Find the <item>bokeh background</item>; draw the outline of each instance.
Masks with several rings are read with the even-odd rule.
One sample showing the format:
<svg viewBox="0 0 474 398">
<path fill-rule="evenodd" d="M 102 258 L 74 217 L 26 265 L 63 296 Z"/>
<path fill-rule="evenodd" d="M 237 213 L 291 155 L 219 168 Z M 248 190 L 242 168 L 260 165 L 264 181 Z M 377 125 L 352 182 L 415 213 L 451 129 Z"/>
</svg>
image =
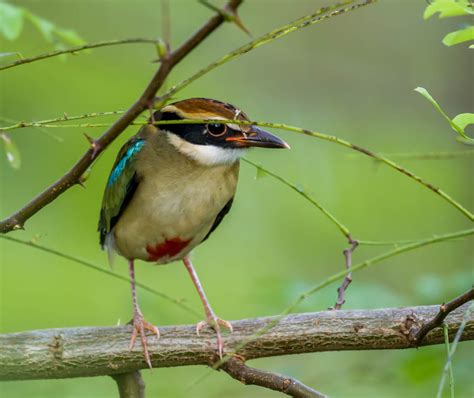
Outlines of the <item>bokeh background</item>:
<svg viewBox="0 0 474 398">
<path fill-rule="evenodd" d="M 472 59 L 466 46 L 445 47 L 440 41 L 445 34 L 460 27 L 462 19 L 421 19 L 427 3 L 421 0 L 382 0 L 377 4 L 332 19 L 290 35 L 250 53 L 200 79 L 179 94 L 179 98 L 202 96 L 228 101 L 244 109 L 255 120 L 282 122 L 333 134 L 376 151 L 387 153 L 465 150 L 447 124 L 425 99 L 412 90 L 419 85 L 428 89 L 449 115 L 472 111 Z M 214 236 L 194 252 L 195 265 L 216 312 L 226 320 L 269 315 L 280 313 L 298 294 L 343 268 L 344 238 L 322 214 L 302 198 L 270 177 L 255 179 L 255 169 L 243 163 L 239 189 L 233 209 Z M 252 151 L 249 158 L 301 185 L 346 224 L 357 238 L 369 240 L 417 239 L 471 227 L 471 223 L 459 212 L 424 187 L 386 167 L 337 145 L 280 130 L 278 134 L 292 145 L 292 151 Z M 0 239 L 1 293 L 1 332 L 11 332 L 34 329 L 125 323 L 132 317 L 129 285 L 67 260 Z M 156 68 L 154 47 L 144 44 L 98 49 L 62 60 L 56 58 L 1 72 L 0 116 L 27 121 L 67 115 L 126 109 L 141 92 Z M 251 365 L 290 375 L 334 397 L 434 397 L 446 356 L 444 345 L 416 350 L 320 353 L 256 360 Z M 399 256 L 356 274 L 344 308 L 369 308 L 438 304 L 465 291 L 472 284 L 473 243 L 470 239 L 431 246 Z M 26 230 L 12 234 L 93 262 L 107 270 L 106 256 L 99 248 L 96 228 L 103 187 L 118 148 L 138 129 L 130 128 L 96 161 L 85 188 L 74 187 L 27 222 Z M 67 170 L 88 147 L 82 133 L 98 136 L 102 129 L 50 129 L 63 143 L 35 129 L 14 130 L 11 136 L 21 152 L 22 166 L 18 171 L 10 168 L 2 152 L 0 162 L 1 218 L 12 213 Z M 11 1 L 63 27 L 73 29 L 89 42 L 128 37 L 156 37 L 162 33 L 160 1 L 58 1 L 36 1 Z M 143 371 L 149 397 L 277 397 L 278 393 L 243 385 L 223 374 L 199 366 Z M 473 156 L 442 160 L 394 159 L 444 190 L 472 210 L 474 206 Z M 12 382 L 0 384 L 2 397 L 117 397 L 115 383 L 109 377 L 82 379 Z M 326 4 L 321 1 L 247 0 L 239 12 L 254 37 Z M 139 263 L 137 279 L 201 311 L 200 301 L 181 263 L 160 267 Z M 222 27 L 175 69 L 167 84 L 178 81 L 250 39 L 231 24 Z M 179 44 L 207 19 L 211 12 L 193 0 L 171 0 L 172 46 Z M 175 305 L 139 289 L 139 301 L 148 320 L 160 325 L 194 323 L 199 320 Z M 473 343 L 462 343 L 453 361 L 457 397 L 472 396 Z M 29 24 L 17 42 L 1 41 L 1 51 L 18 51 L 31 56 L 52 49 Z M 336 284 L 306 300 L 297 311 L 323 310 L 334 304 Z M 356 262 L 392 248 L 363 246 L 354 255 Z M 127 276 L 125 261 L 119 259 L 115 271 Z M 114 119 L 101 118 L 90 122 L 106 122 Z"/>
</svg>

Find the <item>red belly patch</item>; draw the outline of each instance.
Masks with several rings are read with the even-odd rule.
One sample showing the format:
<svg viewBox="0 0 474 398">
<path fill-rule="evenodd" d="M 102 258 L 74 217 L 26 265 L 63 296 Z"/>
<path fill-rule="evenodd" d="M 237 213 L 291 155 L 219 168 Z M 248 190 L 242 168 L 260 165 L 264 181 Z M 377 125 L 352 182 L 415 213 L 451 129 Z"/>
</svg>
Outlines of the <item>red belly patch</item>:
<svg viewBox="0 0 474 398">
<path fill-rule="evenodd" d="M 182 240 L 179 238 L 171 238 L 173 239 L 166 240 L 162 243 L 158 244 L 155 246 L 151 245 L 147 245 L 146 249 L 149 254 L 148 261 L 157 261 L 162 258 L 167 256 L 171 258 L 178 254 L 188 245 L 191 240 Z"/>
</svg>

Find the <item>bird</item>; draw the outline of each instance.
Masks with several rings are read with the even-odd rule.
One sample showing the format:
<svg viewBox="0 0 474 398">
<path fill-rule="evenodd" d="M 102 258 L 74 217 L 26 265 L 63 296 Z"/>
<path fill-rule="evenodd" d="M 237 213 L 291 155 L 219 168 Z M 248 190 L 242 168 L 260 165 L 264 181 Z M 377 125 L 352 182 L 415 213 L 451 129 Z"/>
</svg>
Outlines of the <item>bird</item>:
<svg viewBox="0 0 474 398">
<path fill-rule="evenodd" d="M 128 262 L 133 304 L 132 332 L 128 349 L 132 350 L 139 334 L 145 361 L 152 368 L 146 334 L 147 330 L 159 339 L 160 333 L 157 327 L 145 320 L 138 303 L 135 284 L 135 262 L 139 260 L 160 265 L 182 260 L 204 306 L 205 319 L 196 325 L 197 335 L 207 325 L 214 329 L 217 337 L 217 352 L 222 359 L 224 347 L 221 328 L 233 329 L 231 323 L 216 316 L 207 298 L 190 258 L 191 251 L 210 237 L 231 208 L 237 188 L 240 158 L 250 147 L 271 148 L 289 148 L 288 144 L 278 137 L 252 124 L 244 112 L 229 103 L 207 98 L 191 98 L 172 103 L 152 112 L 149 122 L 124 144 L 117 156 L 106 183 L 100 213 L 98 227 L 101 247 L 108 252 L 110 258 L 117 254 L 125 258 Z M 182 119 L 209 120 L 208 123 L 192 124 L 178 123 Z M 247 124 L 219 123 L 219 120 L 233 120 L 247 122 Z M 154 124 L 160 121 L 174 121 L 169 124 Z"/>
</svg>

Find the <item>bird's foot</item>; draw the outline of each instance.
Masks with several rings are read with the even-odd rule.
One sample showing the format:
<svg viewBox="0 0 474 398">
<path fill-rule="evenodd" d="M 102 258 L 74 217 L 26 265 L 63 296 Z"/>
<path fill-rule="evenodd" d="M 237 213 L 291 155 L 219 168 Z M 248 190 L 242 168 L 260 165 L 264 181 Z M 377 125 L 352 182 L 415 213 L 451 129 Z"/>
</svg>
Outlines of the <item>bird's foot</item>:
<svg viewBox="0 0 474 398">
<path fill-rule="evenodd" d="M 157 327 L 150 323 L 144 320 L 143 315 L 139 312 L 135 312 L 133 319 L 131 322 L 133 329 L 128 350 L 131 351 L 135 344 L 137 336 L 140 335 L 140 339 L 142 344 L 145 360 L 150 369 L 152 368 L 150 357 L 148 349 L 146 333 L 147 330 L 151 332 L 156 335 L 157 339 L 161 338 L 160 337 L 160 333 Z"/>
<path fill-rule="evenodd" d="M 196 332 L 199 337 L 201 329 L 207 325 L 214 329 L 216 333 L 217 337 L 217 341 L 218 351 L 219 356 L 222 360 L 224 349 L 224 344 L 221 333 L 221 326 L 227 328 L 232 334 L 233 330 L 232 324 L 229 321 L 223 320 L 217 317 L 213 314 L 210 314 L 207 319 L 200 322 L 196 325 Z"/>
</svg>

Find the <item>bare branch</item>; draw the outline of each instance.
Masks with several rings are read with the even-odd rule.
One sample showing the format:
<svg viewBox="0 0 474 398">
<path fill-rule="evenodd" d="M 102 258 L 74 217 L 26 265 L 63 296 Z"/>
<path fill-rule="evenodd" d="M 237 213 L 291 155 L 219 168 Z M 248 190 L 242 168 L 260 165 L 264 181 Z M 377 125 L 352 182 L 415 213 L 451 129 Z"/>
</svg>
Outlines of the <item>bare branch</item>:
<svg viewBox="0 0 474 398">
<path fill-rule="evenodd" d="M 119 374 L 113 375 L 112 377 L 116 382 L 119 390 L 119 394 L 120 398 L 145 398 L 145 384 L 143 380 L 139 371 L 137 370 L 129 373 Z"/>
<path fill-rule="evenodd" d="M 450 312 L 451 312 L 468 302 L 474 299 L 474 287 L 459 296 L 444 305 L 444 303 L 439 307 L 439 311 L 430 321 L 423 323 L 419 326 L 419 320 L 412 316 L 406 319 L 408 322 L 412 321 L 408 336 L 411 342 L 415 345 L 419 345 L 430 331 L 438 327 L 442 326 L 443 322 Z"/>
<path fill-rule="evenodd" d="M 79 46 L 67 49 L 60 50 L 46 53 L 31 57 L 26 58 L 1 66 L 0 65 L 0 70 L 3 70 L 15 67 L 21 65 L 38 61 L 58 56 L 65 54 L 75 54 L 81 51 L 96 48 L 125 44 L 143 43 L 158 44 L 158 39 L 134 38 L 129 38 L 127 39 L 113 40 L 94 43 Z"/>
<path fill-rule="evenodd" d="M 342 283 L 337 290 L 338 294 L 338 297 L 333 309 L 340 310 L 345 302 L 345 294 L 346 290 L 352 281 L 352 271 L 346 274 Z M 359 241 L 355 240 L 349 235 L 349 241 L 350 247 L 345 249 L 343 252 L 345 259 L 345 264 L 346 270 L 351 270 L 352 264 L 352 255 L 355 250 L 359 245 Z"/>
<path fill-rule="evenodd" d="M 450 380 L 451 388 L 451 396 L 454 397 L 454 381 L 452 371 L 452 359 L 465 328 L 470 317 L 473 304 L 471 303 L 468 307 L 464 315 L 462 322 L 457 331 L 452 344 L 451 348 L 449 348 L 448 355 L 443 371 L 441 379 L 439 385 L 437 394 L 436 398 L 441 398 L 444 385 L 447 374 L 451 369 L 451 376 Z M 444 324 L 445 340 L 449 340 L 448 329 L 448 325 Z"/>
<path fill-rule="evenodd" d="M 233 378 L 247 385 L 256 385 L 281 392 L 287 395 L 298 398 L 325 398 L 326 396 L 295 379 L 284 376 L 274 373 L 261 370 L 247 366 L 241 358 L 237 357 L 232 357 L 221 366 L 220 368 L 230 375 Z"/>
<path fill-rule="evenodd" d="M 76 184 L 80 183 L 82 175 L 105 148 L 116 138 L 144 111 L 153 103 L 156 93 L 162 86 L 166 78 L 174 66 L 178 63 L 219 26 L 225 21 L 221 14 L 217 14 L 211 18 L 193 35 L 177 49 L 162 59 L 159 68 L 137 101 L 100 137 L 94 143 L 67 173 L 33 199 L 21 209 L 6 219 L 0 222 L 0 233 L 6 233 L 16 229 L 22 229 L 26 220 L 35 214 L 45 206 L 54 200 L 65 191 Z M 230 10 L 236 10 L 243 0 L 230 0 L 226 5 Z"/>
<path fill-rule="evenodd" d="M 174 66 L 178 63 L 221 24 L 230 14 L 236 22 L 238 17 L 236 11 L 243 0 L 230 0 L 223 6 L 223 11 L 214 16 L 200 29 L 176 50 L 170 53 L 161 54 L 161 65 L 140 98 L 106 131 L 66 174 L 33 199 L 21 209 L 6 219 L 0 222 L 0 233 L 5 233 L 18 229 L 23 229 L 25 221 L 34 215 L 45 206 L 53 201 L 66 190 L 75 185 L 81 183 L 81 176 L 88 168 L 102 151 L 127 127 L 131 124 L 140 113 L 154 105 L 159 108 L 177 92 L 208 72 L 260 46 L 282 37 L 297 30 L 376 2 L 376 0 L 363 0 L 359 3 L 353 4 L 355 0 L 346 0 L 341 3 L 320 9 L 313 14 L 307 15 L 278 29 L 272 31 L 226 55 L 206 67 L 182 82 L 174 86 L 155 102 L 155 96 Z"/>
<path fill-rule="evenodd" d="M 438 313 L 439 306 L 428 306 L 371 310 L 347 310 L 288 315 L 282 318 L 272 329 L 255 338 L 257 332 L 273 322 L 275 317 L 257 318 L 233 322 L 234 333 L 225 338 L 225 346 L 230 353 L 243 341 L 249 342 L 236 353 L 247 360 L 264 357 L 323 351 L 390 349 L 413 348 L 413 344 L 406 338 L 403 327 L 407 316 L 413 314 L 422 319 L 430 319 Z M 108 375 L 126 373 L 147 367 L 143 357 L 142 349 L 139 344 L 129 353 L 128 348 L 131 326 L 90 328 L 86 327 L 42 330 L 0 335 L 0 380 L 42 379 Z M 215 337 L 212 330 L 204 331 L 200 337 L 196 336 L 194 325 L 161 327 L 161 339 L 149 347 L 153 367 L 163 367 L 193 365 L 215 365 Z M 462 321 L 465 309 L 461 307 L 452 312 L 444 321 L 448 323 L 450 337 L 454 336 Z M 431 331 L 420 345 L 444 344 L 444 336 L 441 327 Z M 470 314 L 461 340 L 474 340 L 474 316 Z"/>
</svg>

